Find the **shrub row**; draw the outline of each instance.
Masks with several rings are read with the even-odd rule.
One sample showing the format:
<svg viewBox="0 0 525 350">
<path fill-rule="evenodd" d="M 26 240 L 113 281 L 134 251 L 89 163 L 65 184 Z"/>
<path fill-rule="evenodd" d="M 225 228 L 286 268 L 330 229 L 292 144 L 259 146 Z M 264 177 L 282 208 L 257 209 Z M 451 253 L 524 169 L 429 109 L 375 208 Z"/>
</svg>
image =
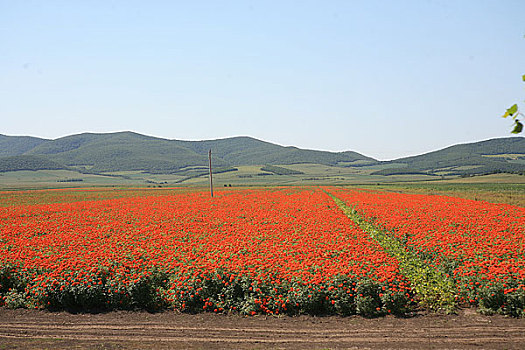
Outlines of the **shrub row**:
<svg viewBox="0 0 525 350">
<path fill-rule="evenodd" d="M 375 317 L 388 314 L 403 315 L 411 308 L 411 295 L 402 289 L 394 290 L 384 283 L 368 279 L 360 280 L 346 276 L 339 276 L 328 282 L 315 284 L 298 281 L 277 281 L 273 279 L 262 281 L 242 275 L 219 272 L 189 279 L 181 286 L 169 291 L 169 301 L 174 308 L 184 312 L 195 313 L 204 311 L 223 312 L 235 312 L 246 315 L 263 314 L 271 314 L 275 315 L 284 314 L 292 316 L 301 314 L 316 315 L 361 315 L 365 317 Z"/>
<path fill-rule="evenodd" d="M 129 310 L 144 309 L 150 311 L 172 309 L 187 313 L 211 312 L 222 313 L 236 313 L 244 315 L 266 314 L 277 315 L 361 315 L 365 317 L 375 317 L 388 314 L 403 315 L 412 307 L 412 295 L 402 288 L 395 290 L 383 283 L 369 279 L 357 279 L 341 275 L 326 283 L 305 283 L 298 281 L 281 281 L 274 279 L 262 281 L 248 276 L 219 271 L 188 278 L 170 276 L 160 271 L 113 273 L 107 268 L 92 269 L 90 273 L 66 273 L 63 278 L 43 279 L 33 278 L 39 271 L 27 271 L 21 273 L 11 266 L 5 266 L 0 269 L 0 305 L 12 308 L 43 308 L 53 310 L 65 310 L 73 312 L 96 312 L 123 309 Z"/>
<path fill-rule="evenodd" d="M 38 278 L 39 275 L 46 276 L 37 270 L 20 272 L 14 266 L 5 266 L 0 269 L 0 305 L 10 308 L 43 308 L 53 310 L 65 310 L 73 312 L 83 311 L 94 312 L 121 309 L 131 310 L 136 309 L 144 309 L 150 311 L 156 311 L 167 307 L 166 301 L 162 296 L 161 291 L 167 287 L 167 274 L 155 270 L 143 272 L 131 271 L 116 274 L 111 272 L 107 267 L 99 268 L 93 268 L 88 272 L 64 272 L 61 277 L 54 277 Z"/>
</svg>

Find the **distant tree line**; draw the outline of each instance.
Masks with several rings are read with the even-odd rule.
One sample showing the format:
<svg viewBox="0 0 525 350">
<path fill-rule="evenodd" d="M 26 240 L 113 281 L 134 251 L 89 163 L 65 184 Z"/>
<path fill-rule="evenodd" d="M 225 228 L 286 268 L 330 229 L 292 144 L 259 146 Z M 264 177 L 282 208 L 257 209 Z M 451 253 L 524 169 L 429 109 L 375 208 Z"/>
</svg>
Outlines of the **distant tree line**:
<svg viewBox="0 0 525 350">
<path fill-rule="evenodd" d="M 304 174 L 303 172 L 290 169 L 282 167 L 271 165 L 266 165 L 263 167 L 261 167 L 261 171 L 264 171 L 276 174 L 277 175 L 297 175 Z"/>
<path fill-rule="evenodd" d="M 60 164 L 50 160 L 43 158 L 35 156 L 28 156 L 17 156 L 0 158 L 0 172 L 18 171 L 22 171 L 24 170 L 28 171 L 45 170 L 57 170 L 66 169 L 66 167 Z"/>
</svg>

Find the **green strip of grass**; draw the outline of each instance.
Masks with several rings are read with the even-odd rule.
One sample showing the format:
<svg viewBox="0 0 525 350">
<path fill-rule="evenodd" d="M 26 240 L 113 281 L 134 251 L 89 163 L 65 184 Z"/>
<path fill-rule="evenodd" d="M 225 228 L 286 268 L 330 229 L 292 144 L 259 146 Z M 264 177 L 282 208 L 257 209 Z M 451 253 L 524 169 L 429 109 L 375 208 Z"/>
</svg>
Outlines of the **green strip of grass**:
<svg viewBox="0 0 525 350">
<path fill-rule="evenodd" d="M 363 219 L 354 208 L 348 206 L 341 200 L 333 195 L 328 193 L 342 211 L 363 230 L 379 243 L 387 253 L 396 258 L 399 262 L 401 271 L 411 283 L 413 289 L 419 299 L 421 306 L 436 311 L 451 313 L 456 309 L 456 296 L 454 282 L 446 275 L 440 271 L 430 267 L 413 252 L 407 250 L 404 244 L 394 237 L 383 230 L 379 227 Z"/>
</svg>

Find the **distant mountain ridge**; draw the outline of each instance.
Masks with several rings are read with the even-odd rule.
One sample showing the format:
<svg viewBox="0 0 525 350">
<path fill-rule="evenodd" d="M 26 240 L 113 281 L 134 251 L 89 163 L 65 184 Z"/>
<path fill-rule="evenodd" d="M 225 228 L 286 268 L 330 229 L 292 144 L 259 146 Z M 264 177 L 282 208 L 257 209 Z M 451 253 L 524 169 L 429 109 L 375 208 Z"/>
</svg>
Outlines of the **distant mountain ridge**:
<svg viewBox="0 0 525 350">
<path fill-rule="evenodd" d="M 371 174 L 382 175 L 417 173 L 437 174 L 444 173 L 451 175 L 486 174 L 499 172 L 518 173 L 525 173 L 525 138 L 521 137 L 509 137 L 481 141 L 473 143 L 460 144 L 447 147 L 443 149 L 416 156 L 406 157 L 383 163 L 390 164 L 396 164 L 396 167 L 378 171 Z"/>
<path fill-rule="evenodd" d="M 208 150 L 212 149 L 214 166 L 221 167 L 248 165 L 280 165 L 304 163 L 313 163 L 336 166 L 342 162 L 350 163 L 355 161 L 375 163 L 375 159 L 351 151 L 339 153 L 301 149 L 294 147 L 286 147 L 248 137 L 235 137 L 215 140 L 193 141 L 170 140 L 143 135 L 132 132 L 117 132 L 104 134 L 86 133 L 64 137 L 54 140 L 0 135 L 1 155 L 16 163 L 16 157 L 25 156 L 32 156 L 51 161 L 54 167 L 59 163 L 65 168 L 74 168 L 86 171 L 99 172 L 132 171 L 142 171 L 158 173 L 171 173 L 187 167 L 200 167 L 208 165 Z"/>
<path fill-rule="evenodd" d="M 285 165 L 307 163 L 339 167 L 354 167 L 379 166 L 381 170 L 371 171 L 372 175 L 420 174 L 439 175 L 458 175 L 503 172 L 525 173 L 525 138 L 521 137 L 502 138 L 452 146 L 439 150 L 416 156 L 402 158 L 391 161 L 381 162 L 353 151 L 337 152 L 330 152 L 287 147 L 245 136 L 201 141 L 168 140 L 127 131 L 112 133 L 85 133 L 63 137 L 53 140 L 24 136 L 12 136 L 0 135 L 0 172 L 22 170 L 65 169 L 94 173 L 106 173 L 122 171 L 137 171 L 166 174 L 183 172 L 188 168 L 205 168 L 208 163 L 208 150 L 212 150 L 214 167 L 225 171 L 235 166 L 252 165 Z"/>
<path fill-rule="evenodd" d="M 22 155 L 27 152 L 41 144 L 48 141 L 44 139 L 34 137 L 24 136 L 7 136 L 0 134 L 0 157 L 5 157 Z"/>
</svg>

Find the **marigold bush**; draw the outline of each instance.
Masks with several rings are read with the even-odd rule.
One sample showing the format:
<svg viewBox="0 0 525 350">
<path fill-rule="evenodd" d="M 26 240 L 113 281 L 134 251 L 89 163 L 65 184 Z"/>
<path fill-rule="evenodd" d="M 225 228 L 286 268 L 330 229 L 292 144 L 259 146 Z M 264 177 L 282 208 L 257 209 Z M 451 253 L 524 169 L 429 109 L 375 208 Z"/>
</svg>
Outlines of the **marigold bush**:
<svg viewBox="0 0 525 350">
<path fill-rule="evenodd" d="M 318 189 L 304 188 L 220 191 L 211 199 L 207 192 L 126 190 L 125 194 L 115 192 L 110 194 L 92 190 L 82 197 L 82 191 L 63 191 L 64 201 L 60 200 L 60 191 L 23 194 L 25 199 L 4 207 L 0 213 L 0 295 L 3 304 L 9 307 L 29 307 L 74 310 L 148 309 L 153 310 L 172 308 L 185 312 L 234 312 L 244 314 L 328 314 L 376 316 L 390 313 L 403 314 L 411 306 L 412 293 L 406 279 L 400 274 L 398 261 L 386 254 L 378 244 L 343 214 L 327 194 Z M 46 196 L 51 196 L 53 203 L 46 204 Z"/>
<path fill-rule="evenodd" d="M 378 226 L 401 242 L 408 251 L 416 253 L 420 259 L 453 278 L 457 289 L 458 302 L 465 304 L 479 305 L 483 311 L 522 316 L 525 308 L 525 208 L 503 204 L 493 204 L 485 202 L 435 195 L 413 195 L 375 191 L 331 188 L 330 192 L 351 206 L 366 220 Z"/>
</svg>

